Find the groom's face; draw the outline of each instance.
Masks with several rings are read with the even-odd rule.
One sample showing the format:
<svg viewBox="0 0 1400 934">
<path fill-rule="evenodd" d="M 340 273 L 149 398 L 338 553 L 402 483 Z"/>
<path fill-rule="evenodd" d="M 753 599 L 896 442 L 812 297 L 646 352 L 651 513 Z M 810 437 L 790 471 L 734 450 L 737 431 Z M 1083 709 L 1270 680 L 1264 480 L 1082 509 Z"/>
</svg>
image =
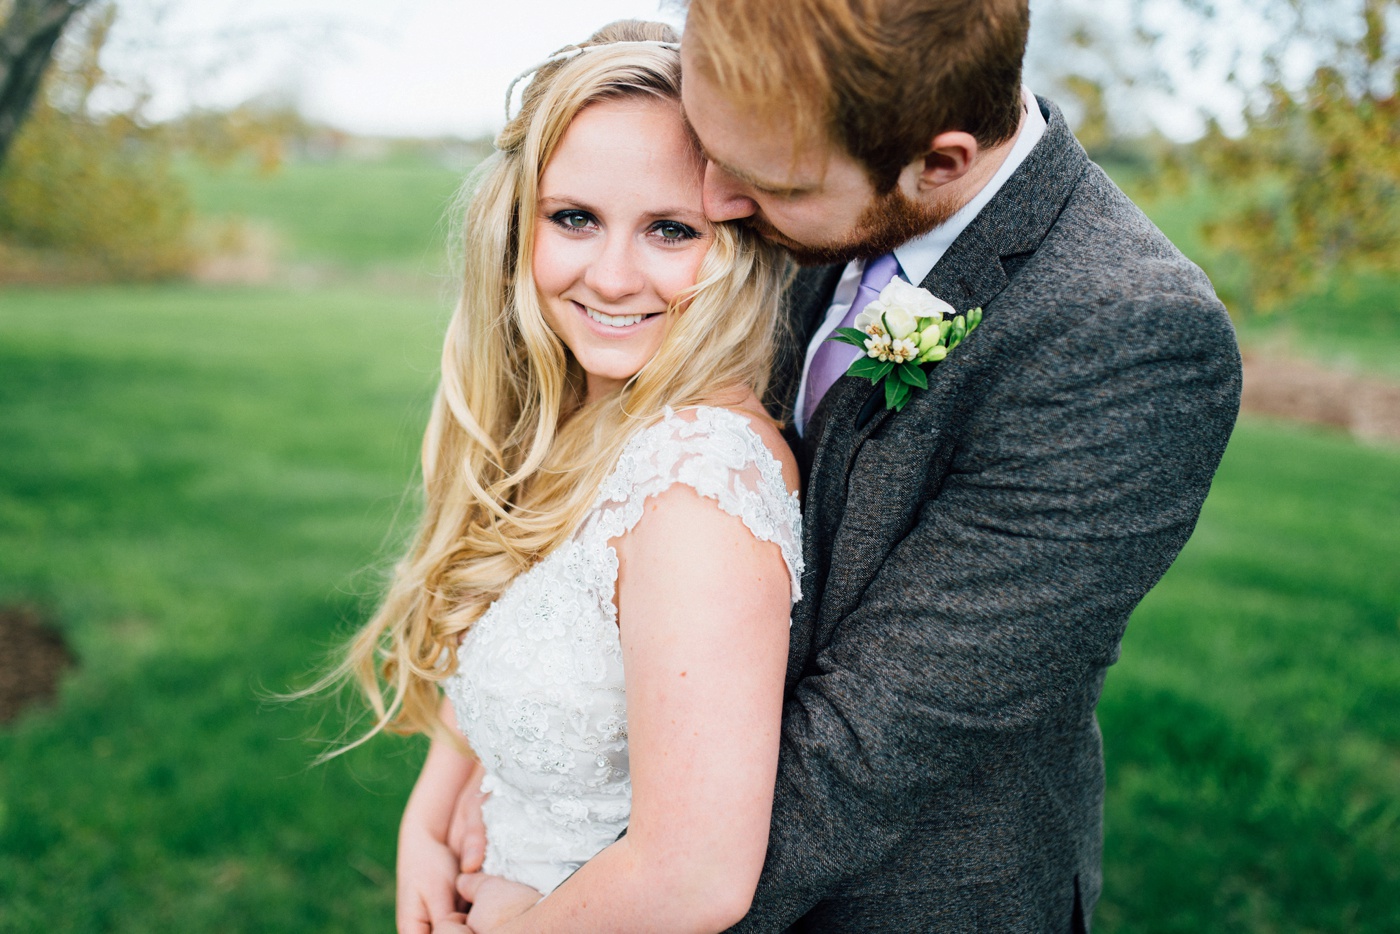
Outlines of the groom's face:
<svg viewBox="0 0 1400 934">
<path fill-rule="evenodd" d="M 711 221 L 744 219 L 763 236 L 789 249 L 797 261 L 807 265 L 833 263 L 880 255 L 935 227 L 949 212 L 910 197 L 908 192 L 917 190 L 918 165 L 909 167 L 891 193 L 878 195 L 863 166 L 831 142 L 797 149 L 794 131 L 734 104 L 689 58 L 683 45 L 683 101 L 686 115 L 708 158 L 703 191 L 704 210 Z"/>
</svg>

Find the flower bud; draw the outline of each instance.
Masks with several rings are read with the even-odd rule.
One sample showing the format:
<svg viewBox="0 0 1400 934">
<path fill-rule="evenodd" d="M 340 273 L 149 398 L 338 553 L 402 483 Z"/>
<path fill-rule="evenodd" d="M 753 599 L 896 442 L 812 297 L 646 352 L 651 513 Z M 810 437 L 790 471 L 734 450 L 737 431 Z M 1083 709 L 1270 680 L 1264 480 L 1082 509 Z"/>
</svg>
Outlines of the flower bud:
<svg viewBox="0 0 1400 934">
<path fill-rule="evenodd" d="M 931 323 L 920 333 L 918 347 L 921 354 L 925 353 L 931 348 L 941 343 L 942 337 L 942 331 L 939 323 L 936 321 Z"/>
<path fill-rule="evenodd" d="M 883 322 L 890 335 L 895 339 L 903 339 L 914 333 L 917 327 L 916 317 L 908 308 L 901 306 L 892 306 L 885 309 L 882 316 Z"/>
</svg>

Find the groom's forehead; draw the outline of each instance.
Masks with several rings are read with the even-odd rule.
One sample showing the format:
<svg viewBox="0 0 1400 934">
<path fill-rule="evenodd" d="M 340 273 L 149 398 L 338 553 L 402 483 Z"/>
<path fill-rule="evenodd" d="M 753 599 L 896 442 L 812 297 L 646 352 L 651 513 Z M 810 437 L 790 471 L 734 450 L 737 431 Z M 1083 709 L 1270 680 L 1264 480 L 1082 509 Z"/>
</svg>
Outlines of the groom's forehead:
<svg viewBox="0 0 1400 934">
<path fill-rule="evenodd" d="M 821 186 L 826 179 L 831 160 L 828 140 L 822 140 L 802 145 L 791 127 L 765 119 L 761 114 L 730 111 L 703 95 L 694 95 L 698 102 L 693 117 L 687 111 L 687 120 L 697 144 L 706 160 L 729 175 L 745 184 L 769 194 L 788 196 L 800 194 Z"/>
</svg>

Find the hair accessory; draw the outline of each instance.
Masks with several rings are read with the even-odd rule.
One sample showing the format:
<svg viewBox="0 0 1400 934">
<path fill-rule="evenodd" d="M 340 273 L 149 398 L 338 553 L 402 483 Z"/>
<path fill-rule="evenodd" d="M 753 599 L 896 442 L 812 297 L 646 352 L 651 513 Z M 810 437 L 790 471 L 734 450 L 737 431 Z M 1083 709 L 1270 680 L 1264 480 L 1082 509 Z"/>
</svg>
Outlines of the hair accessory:
<svg viewBox="0 0 1400 934">
<path fill-rule="evenodd" d="M 586 51 L 624 45 L 641 46 L 649 46 L 674 50 L 679 50 L 680 43 L 658 40 L 620 40 L 618 41 L 577 47 L 557 53 L 540 62 L 516 76 L 508 87 L 505 99 L 505 112 L 507 123 L 512 119 L 511 104 L 515 88 L 522 81 L 533 76 L 538 71 L 552 64 L 569 60 Z"/>
</svg>

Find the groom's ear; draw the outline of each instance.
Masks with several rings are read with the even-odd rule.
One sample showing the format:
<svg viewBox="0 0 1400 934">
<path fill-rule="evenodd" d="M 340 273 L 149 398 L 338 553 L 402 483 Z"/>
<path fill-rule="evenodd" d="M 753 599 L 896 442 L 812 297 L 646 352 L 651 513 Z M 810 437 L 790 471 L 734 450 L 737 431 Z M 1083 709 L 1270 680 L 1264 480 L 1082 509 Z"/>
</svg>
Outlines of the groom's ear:
<svg viewBox="0 0 1400 934">
<path fill-rule="evenodd" d="M 920 191 L 927 192 L 962 178 L 973 164 L 979 151 L 979 145 L 971 134 L 961 131 L 948 131 L 939 134 L 933 138 L 919 168 L 918 185 Z"/>
</svg>

